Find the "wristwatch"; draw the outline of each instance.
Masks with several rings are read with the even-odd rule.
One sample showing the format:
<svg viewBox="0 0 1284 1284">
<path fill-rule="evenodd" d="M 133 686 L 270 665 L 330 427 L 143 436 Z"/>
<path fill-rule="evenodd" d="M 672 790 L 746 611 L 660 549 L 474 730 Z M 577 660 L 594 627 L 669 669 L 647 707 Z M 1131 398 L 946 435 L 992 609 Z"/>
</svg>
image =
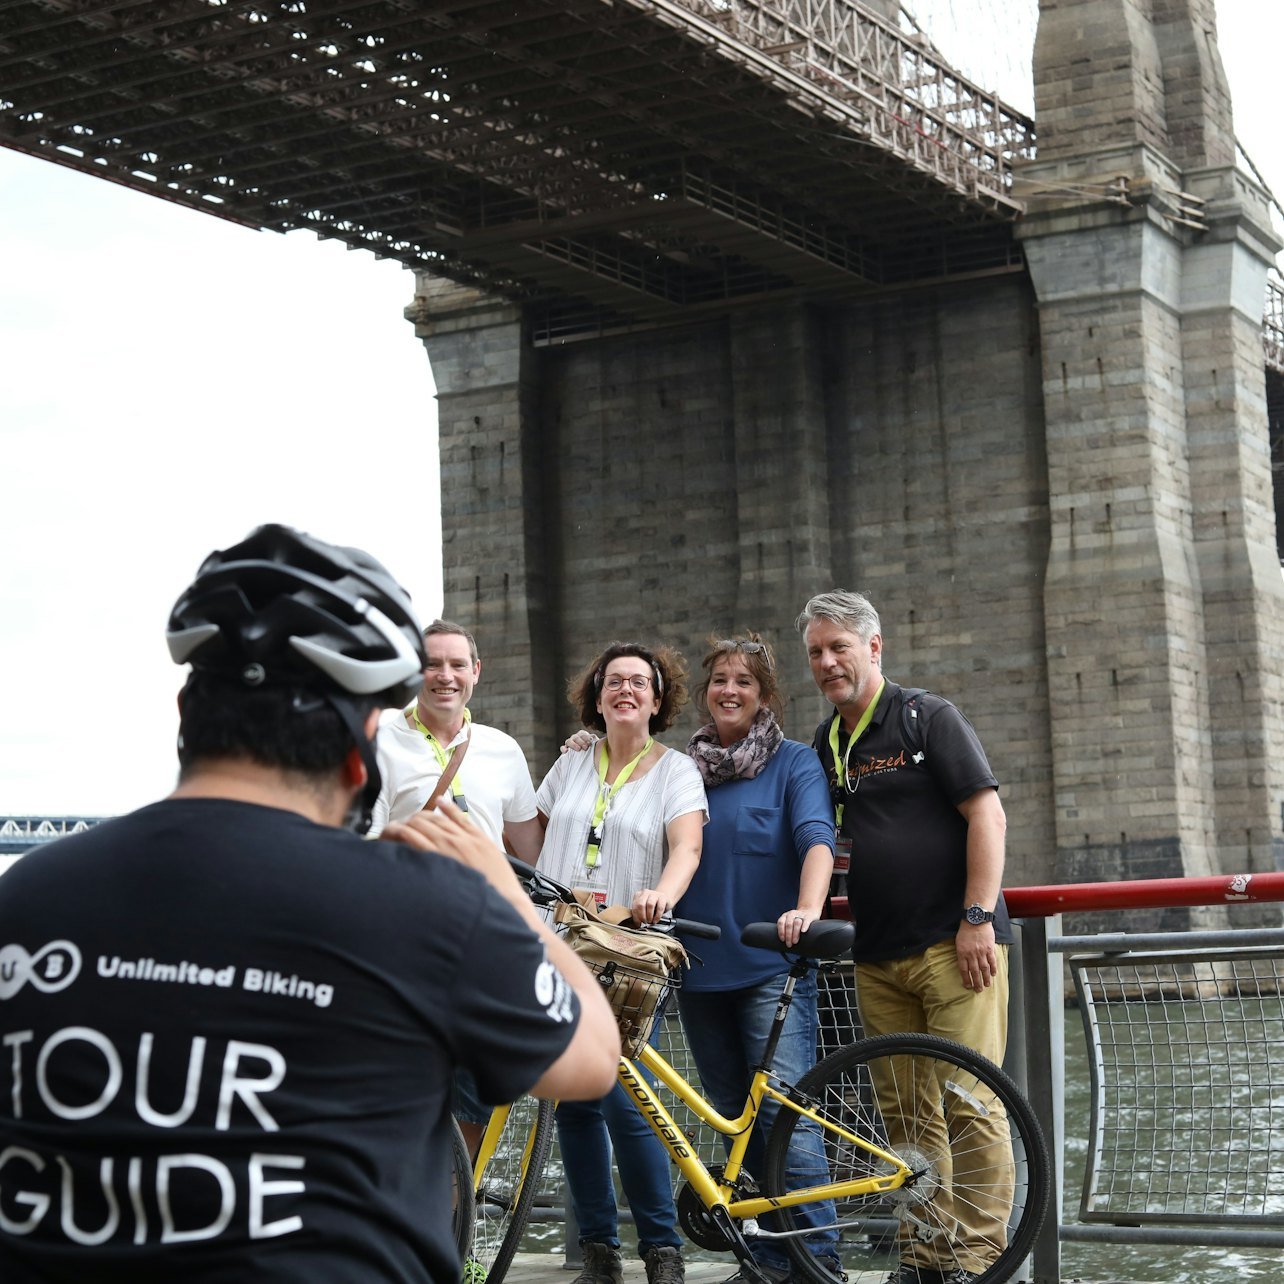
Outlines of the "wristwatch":
<svg viewBox="0 0 1284 1284">
<path fill-rule="evenodd" d="M 979 904 L 974 903 L 966 908 L 963 916 L 968 924 L 978 926 L 994 922 L 995 914 L 991 911 L 987 911 Z"/>
</svg>

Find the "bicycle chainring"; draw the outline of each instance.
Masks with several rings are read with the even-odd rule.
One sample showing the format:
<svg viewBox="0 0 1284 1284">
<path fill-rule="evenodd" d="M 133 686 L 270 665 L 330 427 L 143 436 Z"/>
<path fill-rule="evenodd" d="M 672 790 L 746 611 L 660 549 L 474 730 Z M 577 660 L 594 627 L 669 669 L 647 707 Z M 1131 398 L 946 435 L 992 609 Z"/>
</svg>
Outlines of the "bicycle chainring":
<svg viewBox="0 0 1284 1284">
<path fill-rule="evenodd" d="M 689 1183 L 684 1183 L 675 1199 L 679 1224 L 685 1236 L 700 1248 L 716 1251 L 727 1251 L 733 1246 Z"/>
</svg>

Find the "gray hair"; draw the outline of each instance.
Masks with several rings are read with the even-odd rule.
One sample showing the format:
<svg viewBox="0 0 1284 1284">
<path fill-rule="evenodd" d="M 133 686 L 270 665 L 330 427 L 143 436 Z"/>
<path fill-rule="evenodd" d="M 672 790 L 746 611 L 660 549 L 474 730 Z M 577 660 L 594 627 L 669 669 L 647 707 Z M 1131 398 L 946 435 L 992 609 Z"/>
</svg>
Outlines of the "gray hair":
<svg viewBox="0 0 1284 1284">
<path fill-rule="evenodd" d="M 866 596 L 858 592 L 840 589 L 812 596 L 795 621 L 795 628 L 802 634 L 816 618 L 826 619 L 855 634 L 867 643 L 875 633 L 881 634 L 881 624 L 877 610 Z"/>
</svg>

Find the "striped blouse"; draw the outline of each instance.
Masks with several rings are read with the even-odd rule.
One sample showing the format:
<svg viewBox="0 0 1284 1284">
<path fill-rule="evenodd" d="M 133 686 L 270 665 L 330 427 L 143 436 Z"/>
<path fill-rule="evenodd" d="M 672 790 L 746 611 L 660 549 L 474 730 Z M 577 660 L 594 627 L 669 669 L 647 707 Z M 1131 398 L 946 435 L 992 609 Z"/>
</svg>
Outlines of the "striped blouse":
<svg viewBox="0 0 1284 1284">
<path fill-rule="evenodd" d="M 592 751 L 568 751 L 560 756 L 537 790 L 537 806 L 549 819 L 538 867 L 571 888 L 587 888 L 606 895 L 603 904 L 629 906 L 636 891 L 656 885 L 668 856 L 667 825 L 678 816 L 698 811 L 706 823 L 708 812 L 703 782 L 695 765 L 686 754 L 669 748 L 643 777 L 627 781 L 613 797 L 600 831 L 602 841 L 596 866 L 586 864 L 589 831 L 599 788 L 595 741 Z"/>
</svg>

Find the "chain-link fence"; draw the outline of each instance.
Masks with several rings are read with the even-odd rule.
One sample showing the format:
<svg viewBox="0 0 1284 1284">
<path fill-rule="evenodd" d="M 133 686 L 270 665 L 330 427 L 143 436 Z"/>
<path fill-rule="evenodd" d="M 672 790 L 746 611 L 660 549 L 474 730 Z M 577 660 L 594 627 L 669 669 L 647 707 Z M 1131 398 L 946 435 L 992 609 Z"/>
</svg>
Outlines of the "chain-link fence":
<svg viewBox="0 0 1284 1284">
<path fill-rule="evenodd" d="M 1214 1223 L 1246 1225 L 1284 1225 L 1284 951 L 1191 950 L 1164 953 L 1138 952 L 1069 959 L 1088 1051 L 1090 1113 L 1079 1216 L 1082 1221 L 1135 1225 Z"/>
</svg>

